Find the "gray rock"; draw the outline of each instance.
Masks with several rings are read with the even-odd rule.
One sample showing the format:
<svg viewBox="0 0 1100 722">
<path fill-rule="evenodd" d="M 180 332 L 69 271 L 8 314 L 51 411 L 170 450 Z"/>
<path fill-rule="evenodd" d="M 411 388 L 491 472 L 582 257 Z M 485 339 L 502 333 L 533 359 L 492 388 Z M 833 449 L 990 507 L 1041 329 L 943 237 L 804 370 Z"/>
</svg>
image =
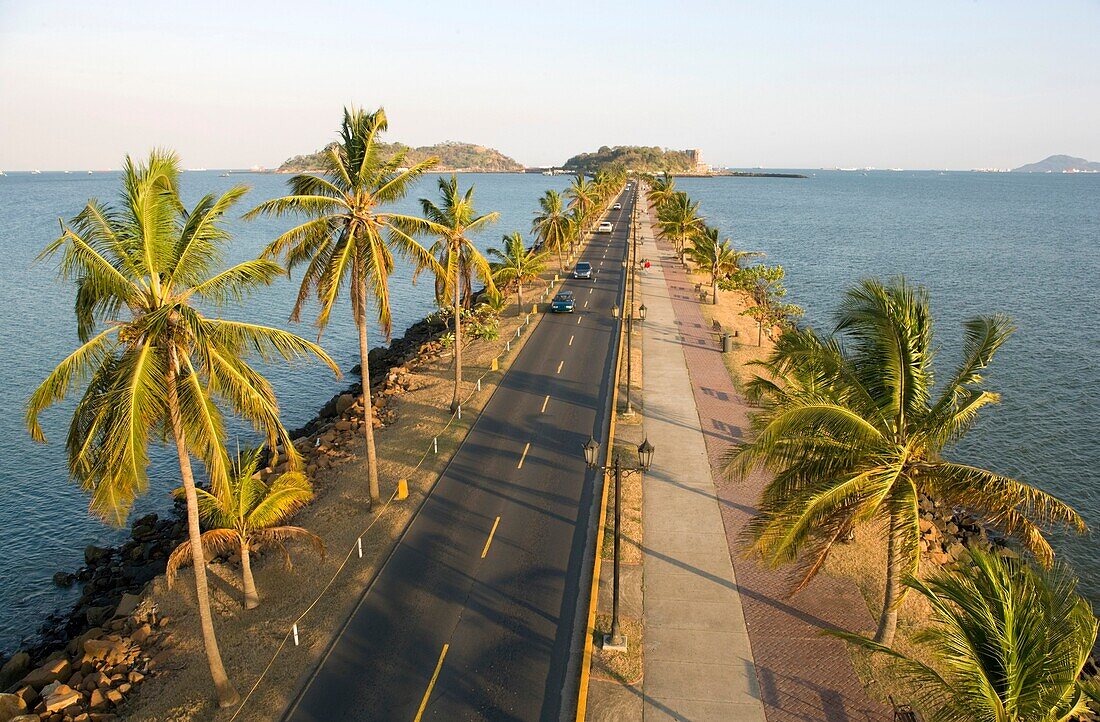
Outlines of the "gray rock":
<svg viewBox="0 0 1100 722">
<path fill-rule="evenodd" d="M 26 713 L 27 709 L 26 704 L 22 698 L 17 695 L 13 694 L 0 693 L 0 722 L 7 722 Z M 36 721 L 39 718 L 35 717 Z"/>
<path fill-rule="evenodd" d="M 16 652 L 0 669 L 0 690 L 6 689 L 19 680 L 30 670 L 30 657 L 28 653 L 24 652 Z"/>
</svg>

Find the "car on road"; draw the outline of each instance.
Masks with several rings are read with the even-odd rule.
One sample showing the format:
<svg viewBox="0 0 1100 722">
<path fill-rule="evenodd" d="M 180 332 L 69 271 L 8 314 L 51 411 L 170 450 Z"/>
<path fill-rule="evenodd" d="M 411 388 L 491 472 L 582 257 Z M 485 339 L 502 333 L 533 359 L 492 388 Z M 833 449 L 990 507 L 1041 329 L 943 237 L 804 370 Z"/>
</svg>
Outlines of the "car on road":
<svg viewBox="0 0 1100 722">
<path fill-rule="evenodd" d="M 575 297 L 573 291 L 562 291 L 554 296 L 550 305 L 550 311 L 553 313 L 573 313 L 575 310 Z"/>
<path fill-rule="evenodd" d="M 584 261 L 580 261 L 574 266 L 573 277 L 577 279 L 591 279 L 593 274 L 591 263 Z"/>
<path fill-rule="evenodd" d="M 597 230 L 598 233 L 611 233 L 613 230 L 613 223 L 606 221 L 600 223 Z"/>
<path fill-rule="evenodd" d="M 613 210 L 621 210 L 622 208 L 621 203 L 616 202 L 613 206 Z"/>
</svg>

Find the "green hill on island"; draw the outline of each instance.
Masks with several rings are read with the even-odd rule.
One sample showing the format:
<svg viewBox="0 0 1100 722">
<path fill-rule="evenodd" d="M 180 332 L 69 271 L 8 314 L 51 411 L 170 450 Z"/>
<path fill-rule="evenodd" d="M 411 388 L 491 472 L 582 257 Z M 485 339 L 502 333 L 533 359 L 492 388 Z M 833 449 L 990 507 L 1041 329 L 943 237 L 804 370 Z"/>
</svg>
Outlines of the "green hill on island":
<svg viewBox="0 0 1100 722">
<path fill-rule="evenodd" d="M 595 152 L 576 155 L 567 160 L 562 167 L 567 170 L 586 173 L 593 173 L 600 170 L 627 170 L 652 173 L 668 172 L 673 173 L 686 173 L 694 171 L 696 166 L 696 156 L 693 150 L 675 150 L 665 149 L 655 146 L 618 146 L 612 147 L 602 146 Z"/>
<path fill-rule="evenodd" d="M 1091 162 L 1085 159 L 1066 155 L 1052 155 L 1041 161 L 1029 164 L 1013 169 L 1013 172 L 1028 172 L 1032 173 L 1041 172 L 1047 173 L 1078 172 L 1100 172 L 1100 162 Z"/>
<path fill-rule="evenodd" d="M 436 170 L 453 171 L 506 172 L 523 171 L 523 166 L 513 159 L 494 149 L 474 144 L 449 141 L 429 146 L 412 147 L 399 143 L 380 143 L 383 154 L 391 155 L 401 149 L 408 149 L 407 163 L 411 165 L 421 162 L 435 155 L 441 160 Z M 276 171 L 285 173 L 316 171 L 323 169 L 322 157 L 324 149 L 311 154 L 295 156 L 285 161 Z"/>
</svg>

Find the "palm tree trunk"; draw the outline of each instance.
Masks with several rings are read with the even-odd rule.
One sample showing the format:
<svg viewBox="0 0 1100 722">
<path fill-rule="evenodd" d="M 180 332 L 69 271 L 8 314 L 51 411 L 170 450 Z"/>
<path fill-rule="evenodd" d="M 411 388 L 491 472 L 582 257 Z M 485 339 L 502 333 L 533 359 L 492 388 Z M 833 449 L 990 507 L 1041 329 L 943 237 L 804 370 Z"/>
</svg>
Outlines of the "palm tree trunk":
<svg viewBox="0 0 1100 722">
<path fill-rule="evenodd" d="M 717 276 L 717 272 L 712 272 L 712 305 L 716 305 L 717 303 L 718 281 Z"/>
<path fill-rule="evenodd" d="M 561 244 L 557 244 L 556 249 L 561 273 L 564 275 L 566 271 L 566 268 L 563 255 L 562 253 Z"/>
<path fill-rule="evenodd" d="M 517 316 L 523 316 L 522 286 L 522 282 L 517 281 Z"/>
<path fill-rule="evenodd" d="M 461 325 L 461 298 L 460 279 L 456 276 L 454 283 L 454 326 L 455 332 L 454 345 L 455 349 L 454 358 L 454 390 L 450 409 L 453 414 L 458 409 L 460 402 L 460 387 L 462 378 L 461 357 L 462 348 Z"/>
<path fill-rule="evenodd" d="M 889 530 L 887 556 L 887 572 L 883 607 L 874 641 L 887 646 L 891 646 L 895 635 L 898 613 L 897 604 L 900 593 L 900 582 L 902 545 L 897 537 L 898 531 L 895 516 L 891 515 Z"/>
<path fill-rule="evenodd" d="M 245 604 L 244 602 L 245 609 L 255 609 L 259 604 L 259 599 L 252 572 L 250 560 L 250 549 L 247 542 L 242 541 L 241 548 L 242 579 Z"/>
<path fill-rule="evenodd" d="M 368 359 L 369 352 L 366 323 L 366 281 L 360 278 L 357 289 L 359 314 L 356 320 L 359 342 L 362 396 L 362 404 L 364 411 L 363 423 L 367 456 L 369 496 L 372 505 L 380 500 L 380 495 L 373 422 L 373 413 L 371 393 L 371 384 Z"/>
<path fill-rule="evenodd" d="M 195 578 L 197 602 L 202 636 L 212 679 L 214 683 L 218 705 L 223 708 L 236 705 L 240 700 L 240 696 L 228 678 L 223 663 L 215 634 L 211 614 L 204 553 L 201 538 L 195 483 L 186 444 L 179 401 L 176 376 L 176 357 L 173 351 L 169 359 L 169 367 L 166 380 L 167 384 L 170 424 L 175 443 L 186 500 L 188 532 Z"/>
</svg>

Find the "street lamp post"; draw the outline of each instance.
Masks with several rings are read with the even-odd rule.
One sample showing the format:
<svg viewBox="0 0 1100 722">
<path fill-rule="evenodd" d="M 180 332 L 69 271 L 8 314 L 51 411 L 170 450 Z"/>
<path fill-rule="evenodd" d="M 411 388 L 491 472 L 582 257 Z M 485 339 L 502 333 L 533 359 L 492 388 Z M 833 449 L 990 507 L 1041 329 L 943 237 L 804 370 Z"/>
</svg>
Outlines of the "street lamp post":
<svg viewBox="0 0 1100 722">
<path fill-rule="evenodd" d="M 646 438 L 637 448 L 639 464 L 635 467 L 623 466 L 619 453 L 612 452 L 613 459 L 610 467 L 599 466 L 597 458 L 600 445 L 594 438 L 590 437 L 589 441 L 582 447 L 586 463 L 589 468 L 613 472 L 615 480 L 615 502 L 613 552 L 613 582 L 612 621 L 610 633 L 604 636 L 603 648 L 612 651 L 627 651 L 627 639 L 621 632 L 619 620 L 620 580 L 621 510 L 621 485 L 623 477 L 635 473 L 643 473 L 649 470 L 655 449 Z"/>
</svg>

